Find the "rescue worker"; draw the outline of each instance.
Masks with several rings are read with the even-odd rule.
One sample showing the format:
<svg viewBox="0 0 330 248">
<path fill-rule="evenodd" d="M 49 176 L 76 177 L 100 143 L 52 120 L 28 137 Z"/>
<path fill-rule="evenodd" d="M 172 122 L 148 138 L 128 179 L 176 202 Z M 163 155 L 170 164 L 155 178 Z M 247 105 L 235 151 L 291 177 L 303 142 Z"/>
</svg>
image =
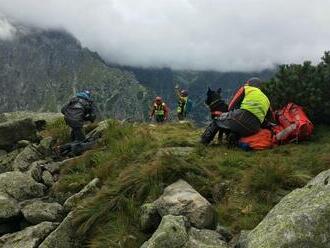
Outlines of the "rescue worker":
<svg viewBox="0 0 330 248">
<path fill-rule="evenodd" d="M 167 106 L 160 96 L 157 96 L 154 101 L 152 107 L 151 113 L 149 115 L 149 119 L 152 119 L 154 116 L 156 121 L 156 122 L 161 123 L 167 120 L 168 120 L 169 110 Z"/>
<path fill-rule="evenodd" d="M 84 91 L 77 93 L 76 96 L 71 99 L 61 110 L 61 111 L 64 116 L 65 121 L 71 129 L 71 138 L 72 142 L 80 142 L 85 140 L 85 136 L 82 129 L 85 121 L 89 121 L 94 122 L 96 118 L 96 107 L 91 97 L 90 91 L 84 89 Z"/>
<path fill-rule="evenodd" d="M 187 110 L 188 96 L 188 92 L 185 90 L 180 90 L 178 84 L 176 87 L 176 93 L 178 100 L 177 112 L 177 116 L 180 121 L 185 119 L 187 116 Z"/>
<path fill-rule="evenodd" d="M 227 113 L 223 113 L 220 117 L 215 119 L 207 128 L 203 134 L 200 142 L 204 144 L 209 144 L 219 130 L 223 130 L 228 136 L 230 145 L 236 145 L 240 137 L 249 136 L 258 132 L 265 120 L 271 119 L 270 102 L 267 96 L 259 89 L 263 82 L 258 78 L 254 77 L 246 81 L 244 85 L 240 87 L 230 102 Z"/>
</svg>

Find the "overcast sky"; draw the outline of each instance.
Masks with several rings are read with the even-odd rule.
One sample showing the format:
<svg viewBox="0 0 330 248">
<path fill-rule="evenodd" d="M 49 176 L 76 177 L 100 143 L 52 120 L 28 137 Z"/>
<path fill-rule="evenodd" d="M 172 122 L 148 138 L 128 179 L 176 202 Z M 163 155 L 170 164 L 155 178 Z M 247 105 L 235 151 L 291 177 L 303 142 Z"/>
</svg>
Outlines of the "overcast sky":
<svg viewBox="0 0 330 248">
<path fill-rule="evenodd" d="M 324 51 L 330 49 L 330 0 L 172 0 L 0 0 L 0 12 L 11 18 L 24 23 L 46 28 L 64 28 L 77 37 L 83 45 L 98 52 L 105 60 L 126 65 L 159 67 L 166 66 L 176 69 L 211 69 L 223 71 L 243 71 L 264 69 L 280 63 L 299 63 L 306 59 L 318 62 Z M 12 32 L 6 21 L 0 21 L 0 38 L 6 38 Z"/>
</svg>

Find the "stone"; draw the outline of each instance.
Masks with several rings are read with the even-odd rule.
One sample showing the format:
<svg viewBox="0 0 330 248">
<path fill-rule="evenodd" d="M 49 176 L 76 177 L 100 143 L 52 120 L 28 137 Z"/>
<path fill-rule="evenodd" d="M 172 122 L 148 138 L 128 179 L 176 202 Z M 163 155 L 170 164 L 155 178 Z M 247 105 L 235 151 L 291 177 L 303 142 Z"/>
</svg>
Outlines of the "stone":
<svg viewBox="0 0 330 248">
<path fill-rule="evenodd" d="M 17 142 L 17 148 L 24 148 L 32 144 L 31 143 L 31 142 L 27 140 L 21 140 Z"/>
<path fill-rule="evenodd" d="M 5 248 L 37 248 L 38 246 L 48 235 L 50 233 L 56 228 L 58 224 L 56 223 L 47 222 L 43 222 L 35 226 L 28 227 L 21 231 L 14 233 L 4 235 L 0 237 L 0 247 Z"/>
<path fill-rule="evenodd" d="M 63 163 L 61 162 L 52 162 L 50 163 L 44 164 L 42 167 L 46 170 L 50 172 L 53 175 L 59 172 L 60 170 L 60 168 Z"/>
<path fill-rule="evenodd" d="M 36 141 L 37 139 L 37 130 L 35 125 L 31 118 L 25 118 L 27 119 L 23 119 L 14 121 L 9 121 L 1 123 L 0 124 L 0 149 L 6 149 L 4 150 L 12 149 L 15 144 L 19 141 L 24 139 L 27 140 L 32 141 Z"/>
<path fill-rule="evenodd" d="M 192 147 L 165 147 L 167 148 L 163 148 L 159 149 L 157 153 L 156 152 L 156 156 L 172 155 L 175 156 L 185 157 L 190 155 L 194 150 L 194 148 Z"/>
<path fill-rule="evenodd" d="M 223 240 L 227 242 L 228 242 L 233 238 L 233 234 L 226 228 L 218 224 L 216 228 L 216 232 L 217 232 L 221 235 Z"/>
<path fill-rule="evenodd" d="M 185 247 L 186 248 L 229 248 L 229 247 L 226 242 L 222 240 L 222 236 L 218 233 L 216 231 L 204 229 L 200 230 L 193 227 L 189 230 L 189 239 Z"/>
<path fill-rule="evenodd" d="M 33 162 L 34 162 L 41 159 L 42 156 L 41 155 L 38 151 L 36 146 L 33 144 L 24 148 L 23 151 L 18 154 L 13 163 L 13 166 L 14 170 L 20 171 L 24 171 L 22 172 L 29 170 L 29 169 Z"/>
<path fill-rule="evenodd" d="M 17 155 L 19 154 L 20 150 L 15 150 L 7 154 L 0 157 L 0 174 L 6 172 L 12 171 L 13 170 L 12 165 Z"/>
<path fill-rule="evenodd" d="M 4 193 L 19 201 L 43 196 L 46 188 L 43 184 L 38 183 L 30 176 L 21 172 L 15 171 L 11 172 L 8 172 L 0 174 L 0 192 Z"/>
<path fill-rule="evenodd" d="M 330 185 L 328 181 L 330 170 L 321 173 L 313 179 L 304 187 L 293 191 L 284 197 L 267 215 L 259 224 L 256 228 L 251 231 L 247 236 L 239 241 L 236 247 L 242 248 L 251 247 L 265 248 L 292 247 L 330 247 Z"/>
<path fill-rule="evenodd" d="M 150 233 L 151 232 L 156 230 L 158 226 L 161 221 L 161 218 L 157 210 L 157 208 L 155 204 L 151 203 L 146 203 L 148 204 L 144 204 L 141 208 L 140 219 L 140 226 L 142 231 Z"/>
<path fill-rule="evenodd" d="M 45 170 L 44 172 L 43 170 L 42 176 L 42 180 L 45 185 L 49 187 L 52 187 L 54 183 L 55 183 L 52 175 L 49 171 Z"/>
<path fill-rule="evenodd" d="M 35 201 L 30 204 L 28 204 L 22 208 L 22 212 L 25 219 L 29 222 L 33 224 L 37 224 L 45 221 L 56 222 L 60 221 L 62 218 L 63 211 L 63 207 L 58 203 L 48 203 L 39 201 Z"/>
<path fill-rule="evenodd" d="M 7 151 L 5 150 L 0 149 L 0 157 L 3 156 L 7 155 Z"/>
<path fill-rule="evenodd" d="M 42 160 L 40 161 L 36 161 L 31 164 L 29 171 L 30 176 L 37 182 L 41 183 L 43 182 L 42 178 L 43 170 L 42 165 L 46 162 Z"/>
<path fill-rule="evenodd" d="M 82 246 L 80 240 L 76 237 L 75 233 L 75 229 L 73 225 L 73 220 L 74 212 L 70 212 L 67 216 L 57 228 L 40 244 L 39 248 L 81 248 Z"/>
<path fill-rule="evenodd" d="M 181 216 L 166 215 L 168 216 L 164 216 L 158 228 L 151 238 L 140 247 L 142 248 L 183 248 L 187 242 L 189 238 L 186 228 L 186 217 Z"/>
<path fill-rule="evenodd" d="M 1 193 L 0 194 L 0 222 L 1 224 L 2 220 L 8 219 L 19 215 L 20 213 L 20 208 L 16 200 L 12 198 L 5 194 Z"/>
<path fill-rule="evenodd" d="M 76 207 L 79 202 L 88 196 L 95 193 L 99 189 L 98 187 L 100 183 L 100 179 L 99 178 L 95 178 L 90 182 L 79 192 L 73 195 L 66 200 L 63 206 L 64 206 L 65 211 L 70 211 L 75 207 Z"/>
<path fill-rule="evenodd" d="M 213 208 L 211 204 L 195 190 L 186 182 L 183 180 L 179 180 L 165 188 L 163 195 L 154 202 L 157 207 L 158 212 L 162 217 L 169 214 L 174 215 L 182 215 L 188 218 L 189 222 L 194 226 L 198 228 L 210 228 L 214 227 L 215 221 L 215 213 Z"/>
<path fill-rule="evenodd" d="M 45 156 L 50 156 L 52 153 L 52 146 L 54 142 L 53 138 L 51 137 L 45 137 L 47 138 L 43 138 L 40 142 L 37 149 L 38 149 L 39 152 Z"/>
</svg>

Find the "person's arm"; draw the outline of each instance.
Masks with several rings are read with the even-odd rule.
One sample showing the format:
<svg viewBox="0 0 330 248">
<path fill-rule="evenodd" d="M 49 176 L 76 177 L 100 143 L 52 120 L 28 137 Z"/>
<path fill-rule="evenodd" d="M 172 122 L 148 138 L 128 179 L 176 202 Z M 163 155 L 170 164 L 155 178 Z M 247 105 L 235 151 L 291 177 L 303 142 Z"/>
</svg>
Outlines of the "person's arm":
<svg viewBox="0 0 330 248">
<path fill-rule="evenodd" d="M 149 116 L 149 118 L 152 118 L 153 117 L 155 113 L 155 109 L 154 105 L 152 105 L 151 110 Z"/>
<path fill-rule="evenodd" d="M 231 100 L 228 107 L 228 111 L 232 111 L 231 110 L 240 108 L 240 106 L 245 96 L 244 87 L 242 87 L 244 86 L 240 87 Z"/>
</svg>

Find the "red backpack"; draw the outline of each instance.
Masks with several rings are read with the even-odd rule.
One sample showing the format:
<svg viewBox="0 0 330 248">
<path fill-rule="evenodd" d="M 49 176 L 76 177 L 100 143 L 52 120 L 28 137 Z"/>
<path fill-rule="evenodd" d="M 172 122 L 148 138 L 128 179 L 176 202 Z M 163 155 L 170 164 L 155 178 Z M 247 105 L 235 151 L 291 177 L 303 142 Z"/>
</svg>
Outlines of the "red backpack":
<svg viewBox="0 0 330 248">
<path fill-rule="evenodd" d="M 277 121 L 279 125 L 272 128 L 272 130 L 275 134 L 275 138 L 274 142 L 280 143 L 288 143 L 296 141 L 297 142 L 309 139 L 311 137 L 314 126 L 305 113 L 302 107 L 293 103 L 289 103 L 281 109 L 275 112 L 275 116 Z"/>
</svg>

